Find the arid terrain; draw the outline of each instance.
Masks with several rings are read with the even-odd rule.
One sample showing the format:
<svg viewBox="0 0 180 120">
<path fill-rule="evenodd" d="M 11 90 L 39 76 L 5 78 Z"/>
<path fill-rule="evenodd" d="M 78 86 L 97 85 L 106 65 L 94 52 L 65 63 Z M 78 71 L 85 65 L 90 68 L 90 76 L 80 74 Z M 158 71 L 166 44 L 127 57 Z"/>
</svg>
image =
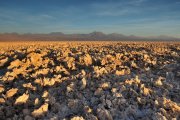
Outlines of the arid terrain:
<svg viewBox="0 0 180 120">
<path fill-rule="evenodd" d="M 180 120 L 180 43 L 176 42 L 135 42 L 64 42 L 49 42 L 0 42 L 0 119 L 15 120 L 30 120 L 41 119 L 62 120 L 60 119 L 69 120 L 140 120 Z"/>
</svg>

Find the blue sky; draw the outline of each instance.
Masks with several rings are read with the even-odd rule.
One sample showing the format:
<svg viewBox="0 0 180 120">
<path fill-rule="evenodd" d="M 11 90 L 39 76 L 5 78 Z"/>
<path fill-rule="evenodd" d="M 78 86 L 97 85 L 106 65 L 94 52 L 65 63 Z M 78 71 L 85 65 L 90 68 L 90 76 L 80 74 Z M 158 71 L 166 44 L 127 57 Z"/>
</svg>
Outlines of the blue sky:
<svg viewBox="0 0 180 120">
<path fill-rule="evenodd" d="M 6 32 L 31 33 L 46 33 L 53 32 L 76 33 L 88 33 L 94 31 L 100 31 L 106 33 L 120 33 L 128 35 L 148 36 L 167 35 L 176 37 L 180 37 L 180 0 L 0 0 L 0 32 L 2 33 Z"/>
</svg>

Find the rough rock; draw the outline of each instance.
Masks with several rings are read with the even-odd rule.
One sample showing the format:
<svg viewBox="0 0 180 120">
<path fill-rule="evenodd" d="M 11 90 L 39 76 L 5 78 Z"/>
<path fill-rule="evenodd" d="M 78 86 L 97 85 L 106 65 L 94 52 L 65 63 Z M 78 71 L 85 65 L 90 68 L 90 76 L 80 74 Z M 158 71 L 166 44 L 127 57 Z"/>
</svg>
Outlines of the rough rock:
<svg viewBox="0 0 180 120">
<path fill-rule="evenodd" d="M 25 94 L 24 92 L 24 94 L 16 99 L 15 104 L 16 105 L 25 104 L 27 101 L 29 97 L 29 94 Z"/>
<path fill-rule="evenodd" d="M 46 103 L 44 104 L 40 107 L 41 108 L 36 109 L 32 112 L 32 116 L 37 117 L 44 116 L 45 114 L 46 112 L 47 114 L 48 108 L 48 104 Z"/>
<path fill-rule="evenodd" d="M 180 47 L 178 42 L 173 42 L 169 43 L 163 42 L 113 42 L 109 41 L 97 42 L 54 42 L 56 41 L 46 42 L 35 41 L 26 43 L 22 42 L 0 43 L 0 119 L 10 119 L 14 120 L 21 119 L 29 120 L 42 119 L 49 120 L 68 119 L 109 120 L 123 120 L 150 119 L 179 120 L 180 116 L 180 80 L 179 82 L 180 70 L 179 55 Z"/>
<path fill-rule="evenodd" d="M 82 117 L 77 116 L 72 118 L 70 119 L 72 120 L 84 120 L 84 118 Z"/>
<path fill-rule="evenodd" d="M 84 77 L 81 81 L 81 89 L 84 89 L 86 87 L 87 83 L 86 77 L 85 79 Z"/>
<path fill-rule="evenodd" d="M 24 119 L 25 120 L 36 120 L 34 118 L 28 115 L 26 115 Z"/>
<path fill-rule="evenodd" d="M 0 98 L 0 104 L 1 104 L 5 103 L 5 99 L 4 98 Z"/>
<path fill-rule="evenodd" d="M 13 88 L 9 90 L 6 92 L 6 97 L 9 98 L 13 96 L 17 93 L 18 89 L 17 88 Z"/>
<path fill-rule="evenodd" d="M 0 84 L 0 92 L 1 94 L 4 90 L 4 86 Z"/>
<path fill-rule="evenodd" d="M 7 56 L 6 58 L 0 60 L 0 67 L 4 67 L 5 65 L 6 64 L 7 64 L 9 60 Z"/>
<path fill-rule="evenodd" d="M 97 109 L 97 115 L 100 120 L 113 120 L 113 119 L 109 111 L 105 109 Z"/>
</svg>

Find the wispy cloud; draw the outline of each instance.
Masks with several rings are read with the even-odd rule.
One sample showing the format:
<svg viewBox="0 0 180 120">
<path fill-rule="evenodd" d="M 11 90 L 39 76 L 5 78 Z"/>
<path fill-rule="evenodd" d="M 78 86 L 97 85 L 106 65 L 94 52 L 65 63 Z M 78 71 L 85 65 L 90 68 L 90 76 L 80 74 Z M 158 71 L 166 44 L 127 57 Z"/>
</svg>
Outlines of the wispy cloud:
<svg viewBox="0 0 180 120">
<path fill-rule="evenodd" d="M 174 4 L 176 4 L 180 5 L 180 1 L 179 1 Z"/>
<path fill-rule="evenodd" d="M 100 3 L 96 3 L 92 4 L 92 7 L 95 11 L 96 9 L 96 15 L 103 16 L 120 16 L 124 15 L 135 14 L 139 12 L 140 12 L 140 10 L 138 6 L 142 4 L 148 0 L 131 0 L 129 1 L 124 1 L 114 2 Z"/>
<path fill-rule="evenodd" d="M 43 23 L 43 22 L 55 19 L 55 17 L 51 15 L 45 14 L 43 14 L 31 15 L 32 14 L 28 15 L 29 14 L 26 15 L 25 13 L 24 18 L 25 16 L 24 21 L 35 23 L 33 22 L 37 23 L 35 22 L 39 23 L 39 22 Z"/>
<path fill-rule="evenodd" d="M 15 10 L 0 9 L 0 20 L 3 24 L 3 22 L 6 23 L 8 22 L 9 23 L 19 24 L 28 23 L 26 24 L 31 23 L 41 23 L 39 24 L 46 22 L 46 21 L 55 19 L 55 17 L 51 15 L 47 14 L 41 13 L 34 14 L 18 10 L 14 11 Z"/>
<path fill-rule="evenodd" d="M 149 1 L 147 0 L 131 0 L 133 1 L 129 1 L 128 4 L 137 5 L 139 5 L 144 4 L 142 3 Z"/>
<path fill-rule="evenodd" d="M 125 9 L 127 8 L 123 9 L 119 9 L 115 8 L 114 9 L 103 11 L 103 10 L 96 13 L 96 15 L 101 16 L 120 16 L 134 14 L 138 13 L 138 10 L 132 10 L 129 8 Z"/>
</svg>

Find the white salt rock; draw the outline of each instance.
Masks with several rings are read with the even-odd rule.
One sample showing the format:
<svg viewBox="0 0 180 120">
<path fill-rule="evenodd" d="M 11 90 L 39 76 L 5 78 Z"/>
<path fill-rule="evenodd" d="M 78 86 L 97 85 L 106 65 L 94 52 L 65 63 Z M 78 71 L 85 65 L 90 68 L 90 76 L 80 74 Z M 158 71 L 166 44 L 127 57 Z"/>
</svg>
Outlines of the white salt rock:
<svg viewBox="0 0 180 120">
<path fill-rule="evenodd" d="M 9 90 L 6 92 L 6 97 L 9 98 L 13 96 L 17 93 L 18 89 L 17 88 L 13 88 Z"/>
<path fill-rule="evenodd" d="M 16 105 L 22 104 L 26 103 L 29 97 L 29 94 L 25 94 L 24 92 L 24 94 L 16 99 L 15 104 Z"/>
<path fill-rule="evenodd" d="M 33 115 L 31 116 L 38 117 L 46 115 L 45 114 L 48 110 L 48 103 L 44 103 L 46 104 L 43 104 L 40 108 L 36 109 L 31 113 Z"/>
<path fill-rule="evenodd" d="M 76 116 L 76 117 L 71 118 L 71 120 L 86 120 L 84 118 L 80 116 Z"/>
<path fill-rule="evenodd" d="M 81 81 L 81 85 L 82 83 L 81 88 L 82 89 L 84 89 L 86 87 L 87 83 L 86 77 L 85 79 L 84 77 Z"/>
</svg>

